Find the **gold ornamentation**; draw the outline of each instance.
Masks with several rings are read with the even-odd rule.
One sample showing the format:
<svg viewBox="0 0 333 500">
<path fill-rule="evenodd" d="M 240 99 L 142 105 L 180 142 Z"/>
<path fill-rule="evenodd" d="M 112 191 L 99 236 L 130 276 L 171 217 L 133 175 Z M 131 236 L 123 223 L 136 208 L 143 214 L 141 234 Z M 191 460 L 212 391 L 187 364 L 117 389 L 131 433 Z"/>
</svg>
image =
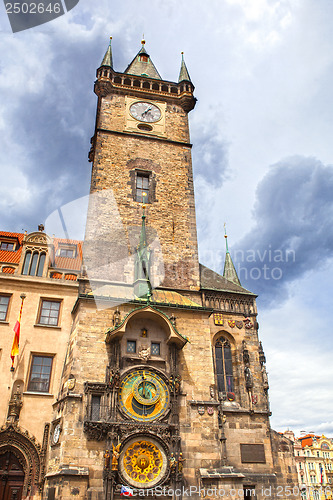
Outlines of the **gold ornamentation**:
<svg viewBox="0 0 333 500">
<path fill-rule="evenodd" d="M 119 449 L 120 451 L 121 443 L 117 443 L 119 444 L 116 447 L 113 445 L 112 465 L 112 470 L 118 470 L 118 461 L 120 454 Z"/>
<path fill-rule="evenodd" d="M 161 453 L 157 446 L 151 442 L 142 440 L 144 441 L 140 441 L 134 442 L 126 451 L 123 458 L 123 463 L 126 473 L 134 480 L 140 483 L 149 483 L 158 477 L 161 472 L 163 461 Z"/>
</svg>

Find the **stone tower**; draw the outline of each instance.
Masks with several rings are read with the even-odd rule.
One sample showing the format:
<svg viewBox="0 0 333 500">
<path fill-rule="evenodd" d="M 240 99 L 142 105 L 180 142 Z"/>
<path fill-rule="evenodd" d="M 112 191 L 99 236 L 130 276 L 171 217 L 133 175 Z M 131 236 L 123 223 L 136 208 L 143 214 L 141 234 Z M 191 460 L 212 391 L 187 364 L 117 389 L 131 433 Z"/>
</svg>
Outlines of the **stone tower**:
<svg viewBox="0 0 333 500">
<path fill-rule="evenodd" d="M 98 97 L 95 131 L 89 156 L 92 163 L 91 195 L 84 246 L 84 270 L 80 283 L 79 295 L 73 310 L 73 321 L 58 399 L 54 407 L 46 487 L 47 498 L 73 498 L 108 500 L 119 497 L 123 488 L 131 488 L 135 494 L 168 497 L 194 496 L 211 498 L 236 491 L 238 496 L 265 498 L 264 489 L 271 488 L 271 496 L 276 499 L 276 488 L 297 482 L 291 446 L 270 429 L 266 359 L 259 339 L 255 295 L 241 286 L 228 249 L 223 277 L 198 263 L 198 259 L 188 114 L 195 106 L 194 88 L 183 58 L 178 83 L 162 80 L 147 51 L 143 40 L 141 49 L 123 73 L 113 70 L 111 43 L 97 72 L 95 91 Z"/>
</svg>

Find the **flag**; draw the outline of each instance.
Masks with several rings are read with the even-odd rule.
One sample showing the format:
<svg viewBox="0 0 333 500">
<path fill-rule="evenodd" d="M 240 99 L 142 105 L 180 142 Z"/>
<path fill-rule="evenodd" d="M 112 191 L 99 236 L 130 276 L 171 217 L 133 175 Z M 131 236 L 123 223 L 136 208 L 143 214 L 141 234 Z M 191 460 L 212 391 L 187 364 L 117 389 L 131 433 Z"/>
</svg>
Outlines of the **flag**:
<svg viewBox="0 0 333 500">
<path fill-rule="evenodd" d="M 13 330 L 15 334 L 11 351 L 11 356 L 12 362 L 11 371 L 14 371 L 14 362 L 15 358 L 19 353 L 19 348 L 20 330 L 21 318 L 22 314 L 23 304 L 25 297 L 24 293 L 21 296 L 22 303 L 21 301 L 21 306 L 18 320 L 16 322 Z"/>
<path fill-rule="evenodd" d="M 121 487 L 120 495 L 129 496 L 133 496 L 133 490 L 130 488 L 123 485 Z"/>
<path fill-rule="evenodd" d="M 323 469 L 321 463 L 320 465 L 320 473 L 321 479 L 320 477 L 320 482 L 323 483 Z"/>
</svg>

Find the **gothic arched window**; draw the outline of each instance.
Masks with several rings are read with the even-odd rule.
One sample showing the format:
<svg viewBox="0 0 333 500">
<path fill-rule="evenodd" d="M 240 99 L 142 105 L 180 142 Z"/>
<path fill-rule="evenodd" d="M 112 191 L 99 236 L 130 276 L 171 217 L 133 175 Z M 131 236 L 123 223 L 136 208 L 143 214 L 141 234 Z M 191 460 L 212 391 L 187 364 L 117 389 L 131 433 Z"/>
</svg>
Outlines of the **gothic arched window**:
<svg viewBox="0 0 333 500">
<path fill-rule="evenodd" d="M 25 257 L 22 273 L 23 275 L 38 276 L 43 276 L 44 265 L 46 258 L 46 253 L 33 252 L 33 255 L 30 250 L 26 252 Z"/>
<path fill-rule="evenodd" d="M 218 391 L 221 392 L 234 392 L 233 376 L 232 365 L 232 360 L 231 349 L 229 341 L 222 337 L 216 341 L 215 346 L 215 356 L 216 368 Z"/>
</svg>

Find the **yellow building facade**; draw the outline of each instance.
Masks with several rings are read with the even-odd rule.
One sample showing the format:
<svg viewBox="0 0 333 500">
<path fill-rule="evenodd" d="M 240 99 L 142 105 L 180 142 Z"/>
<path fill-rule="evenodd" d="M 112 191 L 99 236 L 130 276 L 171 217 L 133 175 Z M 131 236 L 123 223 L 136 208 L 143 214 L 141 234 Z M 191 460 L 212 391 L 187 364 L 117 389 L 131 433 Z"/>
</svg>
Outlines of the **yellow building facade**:
<svg viewBox="0 0 333 500">
<path fill-rule="evenodd" d="M 302 498 L 309 500 L 326 500 L 332 498 L 333 480 L 333 444 L 332 439 L 325 436 L 317 436 L 313 434 L 307 434 L 302 436 L 294 441 L 294 449 L 300 488 L 302 493 Z"/>
</svg>

